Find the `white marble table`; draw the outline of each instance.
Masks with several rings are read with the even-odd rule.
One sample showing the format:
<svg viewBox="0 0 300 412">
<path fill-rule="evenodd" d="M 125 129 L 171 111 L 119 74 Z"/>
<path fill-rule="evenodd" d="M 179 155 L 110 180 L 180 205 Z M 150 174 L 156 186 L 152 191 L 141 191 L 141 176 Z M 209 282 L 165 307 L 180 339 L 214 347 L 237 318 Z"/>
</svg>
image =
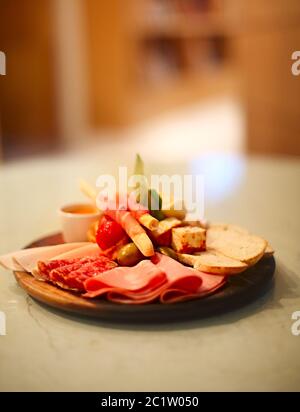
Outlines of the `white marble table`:
<svg viewBox="0 0 300 412">
<path fill-rule="evenodd" d="M 262 390 L 300 390 L 300 338 L 291 334 L 291 314 L 300 308 L 300 244 L 299 240 L 300 228 L 300 160 L 254 158 L 249 160 L 229 157 L 215 159 L 208 158 L 196 159 L 191 163 L 152 164 L 152 170 L 166 172 L 193 170 L 200 171 L 205 168 L 208 186 L 205 216 L 212 220 L 234 222 L 268 238 L 276 250 L 277 267 L 275 288 L 263 298 L 241 310 L 211 319 L 170 325 L 150 326 L 113 325 L 62 314 L 37 303 L 18 287 L 11 272 L 0 269 L 0 310 L 5 312 L 7 320 L 7 335 L 0 337 L 0 390 L 38 391 L 42 390 L 143 391 Z M 82 199 L 77 189 L 77 176 L 93 179 L 100 173 L 113 171 L 115 166 L 127 155 L 120 152 L 113 160 L 103 153 L 98 156 L 79 154 L 71 156 L 9 164 L 0 168 L 0 254 L 19 248 L 41 235 L 59 230 L 55 209 L 64 202 Z"/>
</svg>

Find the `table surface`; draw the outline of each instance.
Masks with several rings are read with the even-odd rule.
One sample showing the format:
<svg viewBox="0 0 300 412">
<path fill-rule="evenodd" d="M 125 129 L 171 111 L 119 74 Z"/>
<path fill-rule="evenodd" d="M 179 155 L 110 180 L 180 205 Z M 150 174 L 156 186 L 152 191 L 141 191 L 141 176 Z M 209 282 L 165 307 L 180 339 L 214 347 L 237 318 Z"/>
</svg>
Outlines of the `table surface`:
<svg viewBox="0 0 300 412">
<path fill-rule="evenodd" d="M 18 287 L 12 273 L 0 268 L 0 310 L 6 314 L 6 336 L 0 336 L 0 390 L 47 391 L 61 390 L 128 391 L 300 390 L 300 337 L 292 334 L 292 313 L 300 309 L 300 249 L 299 245 L 300 161 L 295 159 L 246 158 L 232 155 L 207 156 L 180 163 L 149 163 L 149 171 L 164 173 L 204 173 L 206 188 L 205 215 L 209 220 L 239 224 L 268 239 L 276 251 L 276 280 L 274 288 L 262 298 L 240 310 L 205 320 L 163 325 L 141 325 L 111 324 L 68 315 L 39 304 Z M 77 179 L 81 176 L 93 181 L 99 174 L 115 172 L 117 164 L 127 165 L 126 156 L 84 156 L 79 153 L 75 155 L 11 163 L 0 168 L 0 254 L 19 249 L 40 236 L 59 230 L 59 224 L 55 211 L 61 204 L 83 199 L 78 191 Z"/>
</svg>

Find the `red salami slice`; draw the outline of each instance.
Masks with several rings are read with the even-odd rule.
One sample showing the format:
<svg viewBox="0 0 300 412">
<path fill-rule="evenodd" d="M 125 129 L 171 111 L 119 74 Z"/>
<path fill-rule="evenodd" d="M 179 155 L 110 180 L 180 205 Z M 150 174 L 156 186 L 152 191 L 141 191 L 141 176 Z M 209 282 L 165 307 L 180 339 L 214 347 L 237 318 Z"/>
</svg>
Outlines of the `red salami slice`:
<svg viewBox="0 0 300 412">
<path fill-rule="evenodd" d="M 83 291 L 85 290 L 83 285 L 84 281 L 93 276 L 99 275 L 101 273 L 109 270 L 117 266 L 116 263 L 104 256 L 100 256 L 98 257 L 89 257 L 66 260 L 55 260 L 47 262 L 39 262 L 38 265 L 39 272 L 44 278 L 44 279 L 52 282 L 65 289 L 69 289 L 77 291 Z"/>
<path fill-rule="evenodd" d="M 75 263 L 76 259 L 72 259 L 68 260 L 56 260 L 44 262 L 42 261 L 38 261 L 37 266 L 37 270 L 35 274 L 39 277 L 39 279 L 49 280 L 50 278 L 49 276 L 51 271 L 60 267 L 61 267 Z"/>
<path fill-rule="evenodd" d="M 86 263 L 95 261 L 99 257 L 87 257 L 83 258 L 62 259 L 58 259 L 47 261 L 40 261 L 37 263 L 37 267 L 39 276 L 45 280 L 49 280 L 50 278 L 50 272 L 53 270 L 67 266 L 71 266 L 72 265 L 77 268 L 79 268 L 84 264 Z"/>
</svg>

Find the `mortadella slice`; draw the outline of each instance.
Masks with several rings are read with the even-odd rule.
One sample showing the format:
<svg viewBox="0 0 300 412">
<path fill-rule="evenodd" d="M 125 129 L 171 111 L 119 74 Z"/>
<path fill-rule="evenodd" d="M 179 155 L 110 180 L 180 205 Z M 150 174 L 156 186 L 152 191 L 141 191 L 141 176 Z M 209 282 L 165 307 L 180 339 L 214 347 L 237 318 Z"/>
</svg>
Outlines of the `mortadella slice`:
<svg viewBox="0 0 300 412">
<path fill-rule="evenodd" d="M 167 256 L 158 253 L 151 259 L 160 269 L 164 270 L 167 276 L 168 280 L 167 288 L 160 293 L 160 301 L 163 303 L 172 303 L 185 301 L 205 296 L 212 293 L 225 284 L 226 278 L 225 276 L 207 274 L 192 268 L 183 265 L 177 261 Z"/>
<path fill-rule="evenodd" d="M 117 292 L 123 295 L 134 295 L 134 293 L 139 292 L 145 295 L 146 294 L 158 288 L 163 284 L 167 282 L 167 279 L 164 271 L 157 267 L 149 260 L 143 260 L 133 267 L 117 267 L 111 270 L 105 272 L 95 277 L 88 279 L 84 284 L 87 293 L 83 296 L 93 298 L 111 292 Z"/>
<path fill-rule="evenodd" d="M 173 303 L 198 298 L 212 293 L 224 284 L 227 279 L 223 276 L 206 274 L 192 268 L 187 267 L 176 261 L 164 255 L 158 253 L 149 261 L 145 260 L 141 262 L 133 268 L 125 267 L 119 267 L 88 280 L 84 284 L 87 291 L 85 297 L 92 298 L 105 295 L 107 299 L 115 303 L 132 304 L 144 304 L 159 300 L 163 303 Z M 164 281 L 159 282 L 150 280 L 147 276 L 147 271 L 151 268 L 152 273 L 155 273 L 155 269 L 160 272 L 160 276 L 164 275 Z"/>
<path fill-rule="evenodd" d="M 112 301 L 118 303 L 134 304 L 149 303 L 159 299 L 164 303 L 172 301 L 176 298 L 180 297 L 180 298 L 193 295 L 199 292 L 203 281 L 202 279 L 201 272 L 185 266 L 171 258 L 158 253 L 157 252 L 151 261 L 156 267 L 164 272 L 167 280 L 161 287 L 154 289 L 149 289 L 140 291 L 133 293 L 127 290 L 126 292 L 118 290 L 113 290 L 108 293 L 107 298 Z"/>
</svg>

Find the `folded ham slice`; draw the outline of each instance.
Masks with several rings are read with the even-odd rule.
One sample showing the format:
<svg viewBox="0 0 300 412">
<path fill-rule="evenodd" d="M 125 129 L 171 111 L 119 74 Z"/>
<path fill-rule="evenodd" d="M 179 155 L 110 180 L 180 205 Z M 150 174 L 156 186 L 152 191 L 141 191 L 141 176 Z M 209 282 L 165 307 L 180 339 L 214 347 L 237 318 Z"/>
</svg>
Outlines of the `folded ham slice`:
<svg viewBox="0 0 300 412">
<path fill-rule="evenodd" d="M 163 303 L 172 303 L 197 298 L 214 292 L 225 283 L 225 276 L 209 275 L 185 266 L 178 262 L 166 256 L 156 253 L 154 257 L 150 261 L 144 260 L 137 265 L 131 268 L 125 267 L 119 267 L 87 280 L 84 284 L 87 292 L 84 296 L 88 298 L 94 298 L 102 295 L 106 295 L 108 300 L 119 303 L 130 304 L 136 304 L 149 303 L 158 299 Z"/>
<path fill-rule="evenodd" d="M 47 246 L 25 249 L 17 251 L 4 255 L 0 257 L 0 263 L 4 268 L 15 271 L 22 271 L 31 272 L 35 267 L 38 260 L 45 260 L 50 259 L 60 254 L 74 250 L 90 244 L 89 242 L 79 242 L 77 243 L 69 243 L 52 246 Z"/>
<path fill-rule="evenodd" d="M 171 303 L 182 302 L 188 300 L 196 299 L 202 297 L 204 297 L 213 293 L 217 290 L 221 288 L 226 282 L 226 277 L 218 275 L 208 274 L 201 272 L 202 283 L 196 292 L 187 292 L 179 288 L 173 287 L 175 286 L 169 288 L 161 293 L 160 298 L 161 303 Z"/>
<path fill-rule="evenodd" d="M 212 293 L 224 285 L 226 278 L 223 276 L 207 274 L 192 268 L 183 265 L 170 257 L 157 253 L 152 260 L 153 262 L 167 274 L 168 280 L 167 288 L 160 293 L 160 301 L 163 303 L 174 303 L 194 299 L 205 296 Z"/>
<path fill-rule="evenodd" d="M 126 297 L 133 297 L 133 300 L 140 295 L 148 295 L 150 292 L 158 290 L 158 288 L 167 282 L 167 278 L 164 272 L 149 260 L 143 260 L 133 267 L 118 267 L 103 273 L 95 277 L 88 279 L 84 284 L 87 293 L 83 296 L 90 298 L 94 298 L 105 294 L 116 293 Z"/>
</svg>

